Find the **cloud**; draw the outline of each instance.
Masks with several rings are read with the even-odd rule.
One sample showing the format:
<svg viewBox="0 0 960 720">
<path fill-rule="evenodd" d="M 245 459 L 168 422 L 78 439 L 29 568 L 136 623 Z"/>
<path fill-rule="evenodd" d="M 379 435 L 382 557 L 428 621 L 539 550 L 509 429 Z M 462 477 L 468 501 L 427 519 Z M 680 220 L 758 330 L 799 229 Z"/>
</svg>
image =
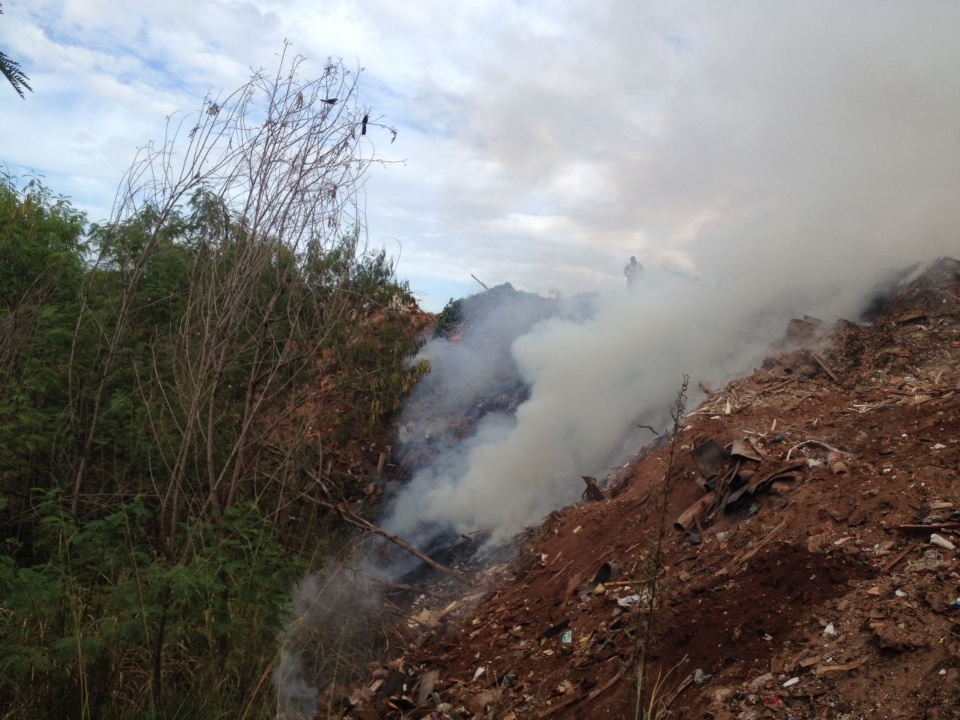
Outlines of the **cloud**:
<svg viewBox="0 0 960 720">
<path fill-rule="evenodd" d="M 582 265 L 616 274 L 615 261 L 634 253 L 655 263 L 664 251 L 682 252 L 705 273 L 732 273 L 746 255 L 770 256 L 768 272 L 803 269 L 805 277 L 833 266 L 837 274 L 875 273 L 877 265 L 945 252 L 958 222 L 949 189 L 956 186 L 959 149 L 952 126 L 960 101 L 949 74 L 960 53 L 955 31 L 959 8 L 937 3 L 864 5 L 821 3 L 678 4 L 653 11 L 634 3 L 611 3 L 601 12 L 576 8 L 557 12 L 566 34 L 536 38 L 515 29 L 503 30 L 501 51 L 480 68 L 464 98 L 460 138 L 472 151 L 469 173 L 449 172 L 450 204 L 466 217 L 492 212 L 499 218 L 533 205 L 546 217 L 564 215 L 576 227 Z M 545 286 L 551 267 L 513 279 L 520 286 Z M 565 181 L 582 166 L 585 179 L 571 192 Z M 476 231 L 473 238 L 480 245 L 491 235 Z"/>
<path fill-rule="evenodd" d="M 634 3 L 623 1 L 589 5 L 541 0 L 456 3 L 436 0 L 405 6 L 380 0 L 362 4 L 286 2 L 36 0 L 9 6 L 0 23 L 0 44 L 22 62 L 36 89 L 26 101 L 7 95 L 0 155 L 10 164 L 44 173 L 86 207 L 108 209 L 114 186 L 138 145 L 161 136 L 166 114 L 195 108 L 206 91 L 237 88 L 252 67 L 272 67 L 285 37 L 318 68 L 331 54 L 366 67 L 361 96 L 401 132 L 396 143 L 370 138 L 386 159 L 406 162 L 371 174 L 367 199 L 371 243 L 403 246 L 400 271 L 431 296 L 433 310 L 446 301 L 446 289 L 471 287 L 470 273 L 538 292 L 556 286 L 569 293 L 617 285 L 623 261 L 634 253 L 647 264 L 671 263 L 706 274 L 729 275 L 734 254 L 776 255 L 780 267 L 810 274 L 829 250 L 831 267 L 846 273 L 919 254 L 943 252 L 958 220 L 949 193 L 960 167 L 954 128 L 960 93 L 949 74 L 959 59 L 958 6 L 939 2 Z"/>
</svg>

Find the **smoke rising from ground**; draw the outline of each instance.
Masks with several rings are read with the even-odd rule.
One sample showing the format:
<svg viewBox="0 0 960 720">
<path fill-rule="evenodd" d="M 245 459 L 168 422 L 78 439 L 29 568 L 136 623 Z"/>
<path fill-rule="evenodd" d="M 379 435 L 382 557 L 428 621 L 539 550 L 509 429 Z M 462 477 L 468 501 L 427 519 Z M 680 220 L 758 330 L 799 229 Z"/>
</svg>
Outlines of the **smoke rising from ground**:
<svg viewBox="0 0 960 720">
<path fill-rule="evenodd" d="M 953 77 L 960 62 L 960 4 L 944 2 L 784 2 L 568 3 L 531 1 L 510 6 L 522 18 L 489 44 L 496 51 L 464 78 L 430 142 L 442 158 L 443 216 L 459 222 L 447 239 L 465 273 L 541 291 L 556 287 L 569 297 L 583 291 L 599 292 L 551 317 L 527 316 L 515 326 L 516 306 L 492 304 L 473 330 L 504 342 L 434 342 L 425 350 L 435 369 L 417 391 L 433 398 L 426 408 L 415 398 L 403 420 L 405 442 L 450 434 L 450 412 L 468 407 L 476 394 L 519 372 L 530 391 L 514 416 L 487 415 L 471 436 L 421 469 L 393 500 L 383 526 L 424 547 L 444 532 L 490 531 L 496 543 L 582 495 L 581 474 L 600 475 L 651 437 L 638 423 L 664 430 L 684 373 L 715 386 L 756 366 L 793 316 L 856 319 L 879 289 L 889 289 L 898 269 L 959 252 L 960 86 Z M 627 294 L 619 270 L 632 254 L 648 271 L 638 291 Z"/>
<path fill-rule="evenodd" d="M 368 545 L 356 544 L 352 555 L 339 563 L 332 560 L 324 567 L 303 577 L 295 589 L 291 618 L 286 624 L 281 642 L 280 662 L 272 677 L 279 701 L 279 716 L 287 720 L 312 719 L 319 710 L 330 710 L 325 704 L 338 702 L 341 698 L 335 694 L 325 698 L 318 693 L 331 685 L 348 686 L 366 677 L 369 662 L 378 659 L 386 646 L 386 634 L 392 620 L 383 613 L 381 589 L 359 566 L 369 565 Z"/>
<path fill-rule="evenodd" d="M 502 542 L 527 525 L 536 524 L 553 509 L 579 499 L 584 487 L 580 475 L 603 475 L 622 458 L 625 447 L 635 451 L 651 437 L 638 423 L 666 430 L 670 421 L 668 410 L 679 391 L 684 373 L 715 385 L 750 370 L 782 333 L 791 314 L 809 312 L 833 320 L 828 304 L 844 295 L 801 298 L 794 292 L 746 312 L 740 286 L 707 280 L 692 280 L 661 272 L 651 272 L 634 292 L 623 290 L 591 297 L 592 312 L 584 316 L 561 315 L 543 320 L 512 342 L 512 361 L 530 388 L 529 398 L 518 407 L 515 416 L 490 415 L 482 419 L 475 434 L 417 473 L 395 501 L 387 525 L 393 531 L 423 543 L 442 530 L 493 532 L 492 542 Z M 438 339 L 426 350 L 443 387 L 423 388 L 431 397 L 444 396 L 444 388 L 470 388 L 471 368 L 480 363 L 487 378 L 511 371 L 479 347 L 470 362 L 446 362 L 452 356 L 462 358 L 470 349 Z M 454 394 L 450 403 L 433 404 L 429 417 L 404 416 L 409 439 L 418 440 L 448 423 L 462 396 Z M 511 313 L 510 297 L 488 307 L 490 323 Z M 422 407 L 414 400 L 411 413 Z"/>
<path fill-rule="evenodd" d="M 876 288 L 896 269 L 956 252 L 960 229 L 960 135 L 960 88 L 951 75 L 960 62 L 960 5 L 934 2 L 678 3 L 654 6 L 625 2 L 550 9 L 541 27 L 509 31 L 468 95 L 458 133 L 473 149 L 478 172 L 449 183 L 451 205 L 471 217 L 496 200 L 508 210 L 533 201 L 541 216 L 513 216 L 515 232 L 547 221 L 561 233 L 565 249 L 549 255 L 534 241 L 527 261 L 499 271 L 526 288 L 596 289 L 596 279 L 636 255 L 649 269 L 639 292 L 601 291 L 589 320 L 548 319 L 517 339 L 511 350 L 531 394 L 512 419 L 492 418 L 453 454 L 419 473 L 396 502 L 390 522 L 395 531 L 415 534 L 435 523 L 507 534 L 580 497 L 580 474 L 603 474 L 638 421 L 662 428 L 683 373 L 713 383 L 750 370 L 793 315 L 857 318 Z M 676 278 L 670 268 L 699 279 L 694 282 Z M 502 224 L 485 226 L 502 233 L 510 229 Z"/>
</svg>

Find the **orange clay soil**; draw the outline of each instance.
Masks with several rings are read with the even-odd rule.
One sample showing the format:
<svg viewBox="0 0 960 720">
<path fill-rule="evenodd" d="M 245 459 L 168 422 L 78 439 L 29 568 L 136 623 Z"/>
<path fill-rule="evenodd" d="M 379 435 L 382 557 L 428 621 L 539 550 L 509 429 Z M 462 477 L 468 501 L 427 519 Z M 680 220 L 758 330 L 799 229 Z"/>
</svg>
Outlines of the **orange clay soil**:
<svg viewBox="0 0 960 720">
<path fill-rule="evenodd" d="M 674 440 L 646 448 L 599 483 L 605 497 L 558 510 L 526 537 L 519 557 L 509 565 L 490 568 L 478 580 L 473 599 L 421 608 L 409 626 L 416 636 L 407 652 L 373 673 L 377 678 L 354 690 L 342 713 L 361 717 L 636 718 L 636 680 L 640 659 L 646 655 L 649 681 L 665 676 L 659 695 L 674 718 L 960 718 L 960 627 L 958 555 L 960 544 L 960 263 L 946 258 L 886 304 L 868 327 L 842 322 L 831 330 L 796 320 L 779 350 L 751 375 L 710 393 L 708 401 L 686 414 Z M 715 507 L 691 525 L 692 535 L 673 526 L 679 515 L 705 495 L 705 478 L 690 453 L 708 440 L 752 455 L 721 458 Z M 645 601 L 671 452 L 673 456 L 656 600 L 648 639 L 649 602 Z M 408 679 L 385 690 L 384 670 Z M 593 582 L 600 569 L 613 571 L 600 588 Z M 804 339 L 805 349 L 789 350 L 791 337 Z M 930 543 L 934 533 L 945 540 L 944 547 Z"/>
</svg>

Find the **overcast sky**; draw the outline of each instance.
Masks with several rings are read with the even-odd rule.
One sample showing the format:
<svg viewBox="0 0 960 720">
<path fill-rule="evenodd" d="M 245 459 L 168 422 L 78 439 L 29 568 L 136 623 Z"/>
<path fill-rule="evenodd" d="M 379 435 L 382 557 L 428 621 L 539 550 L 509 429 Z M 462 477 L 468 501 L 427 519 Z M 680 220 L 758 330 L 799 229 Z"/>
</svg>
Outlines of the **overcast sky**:
<svg viewBox="0 0 960 720">
<path fill-rule="evenodd" d="M 285 38 L 320 71 L 330 55 L 364 68 L 359 97 L 400 132 L 396 142 L 373 139 L 382 158 L 406 162 L 373 170 L 365 191 L 370 242 L 400 256 L 399 269 L 427 309 L 439 310 L 449 298 L 480 289 L 470 276 L 544 294 L 553 287 L 564 293 L 623 286 L 622 267 L 633 254 L 652 271 L 666 267 L 709 279 L 760 262 L 766 283 L 784 282 L 783 273 L 816 275 L 825 264 L 840 278 L 910 259 L 923 260 L 955 248 L 960 226 L 960 82 L 960 2 L 863 2 L 594 2 L 562 0 L 357 0 L 351 3 L 320 0 L 6 0 L 0 23 L 0 49 L 21 64 L 34 90 L 25 100 L 0 86 L 0 158 L 14 174 L 37 173 L 96 221 L 107 217 L 116 188 L 137 147 L 162 136 L 166 115 L 196 108 L 208 91 L 233 90 L 245 82 L 252 67 L 274 68 Z"/>
</svg>

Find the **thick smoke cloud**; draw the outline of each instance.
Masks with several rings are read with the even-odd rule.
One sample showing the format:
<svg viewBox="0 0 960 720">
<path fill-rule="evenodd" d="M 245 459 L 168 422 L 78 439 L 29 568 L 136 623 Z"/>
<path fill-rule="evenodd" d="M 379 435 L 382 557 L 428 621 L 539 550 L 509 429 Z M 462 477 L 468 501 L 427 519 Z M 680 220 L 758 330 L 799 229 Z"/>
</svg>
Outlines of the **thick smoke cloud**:
<svg viewBox="0 0 960 720">
<path fill-rule="evenodd" d="M 601 474 L 616 460 L 637 421 L 663 426 L 683 373 L 715 383 L 751 369 L 791 316 L 810 314 L 826 320 L 856 317 L 876 287 L 896 269 L 957 251 L 960 211 L 955 195 L 960 183 L 960 88 L 950 76 L 960 61 L 960 6 L 943 3 L 800 3 L 676 4 L 656 13 L 633 2 L 555 12 L 553 24 L 537 34 L 510 32 L 465 105 L 462 132 L 476 150 L 477 177 L 452 183 L 450 201 L 471 215 L 480 203 L 534 201 L 577 243 L 596 245 L 592 257 L 571 268 L 532 256 L 523 268 L 530 286 L 592 287 L 602 269 L 636 254 L 649 270 L 639 293 L 611 290 L 598 297 L 590 320 L 552 319 L 516 340 L 511 351 L 532 393 L 512 420 L 493 420 L 440 464 L 418 473 L 394 507 L 391 528 L 414 536 L 440 523 L 462 531 L 492 530 L 498 540 L 580 496 L 579 474 Z M 667 270 L 681 271 L 696 280 L 682 280 Z"/>
<path fill-rule="evenodd" d="M 960 148 L 955 129 L 960 110 L 960 90 L 951 75 L 960 62 L 960 5 L 936 2 L 783 2 L 641 4 L 618 2 L 585 6 L 530 5 L 531 25 L 503 34 L 501 46 L 466 94 L 458 137 L 473 149 L 474 173 L 457 166 L 448 186 L 451 211 L 475 218 L 492 206 L 526 211 L 507 228 L 502 220 L 479 224 L 477 239 L 492 244 L 520 241 L 548 221 L 562 245 L 546 256 L 536 242 L 510 267 L 483 271 L 528 289 L 596 290 L 599 277 L 609 279 L 626 258 L 636 254 L 648 267 L 662 265 L 737 280 L 763 297 L 772 287 L 821 280 L 861 283 L 882 268 L 944 254 L 953 248 L 960 216 L 952 195 L 960 180 Z"/>
<path fill-rule="evenodd" d="M 492 543 L 502 542 L 526 525 L 535 524 L 553 509 L 578 499 L 583 490 L 581 474 L 604 475 L 629 447 L 634 450 L 651 436 L 637 424 L 666 429 L 670 423 L 669 409 L 680 388 L 684 374 L 716 384 L 748 369 L 751 361 L 760 359 L 771 341 L 783 333 L 788 315 L 782 305 L 767 307 L 763 313 L 745 313 L 738 288 L 653 271 L 639 289 L 594 296 L 590 317 L 559 316 L 540 322 L 512 343 L 513 358 L 530 390 L 530 397 L 518 407 L 514 418 L 495 414 L 484 419 L 474 435 L 414 475 L 393 506 L 387 527 L 422 544 L 444 530 L 493 532 Z M 460 370 L 473 364 L 445 363 L 450 343 L 438 340 L 429 351 L 446 388 L 462 387 Z M 416 440 L 443 427 L 449 407 L 434 407 L 432 417 L 406 417 L 408 440 Z M 494 316 L 511 312 L 509 304 L 489 308 Z M 425 392 L 444 395 L 434 384 Z M 492 357 L 479 350 L 473 360 Z M 489 377 L 495 364 L 484 365 Z"/>
</svg>

